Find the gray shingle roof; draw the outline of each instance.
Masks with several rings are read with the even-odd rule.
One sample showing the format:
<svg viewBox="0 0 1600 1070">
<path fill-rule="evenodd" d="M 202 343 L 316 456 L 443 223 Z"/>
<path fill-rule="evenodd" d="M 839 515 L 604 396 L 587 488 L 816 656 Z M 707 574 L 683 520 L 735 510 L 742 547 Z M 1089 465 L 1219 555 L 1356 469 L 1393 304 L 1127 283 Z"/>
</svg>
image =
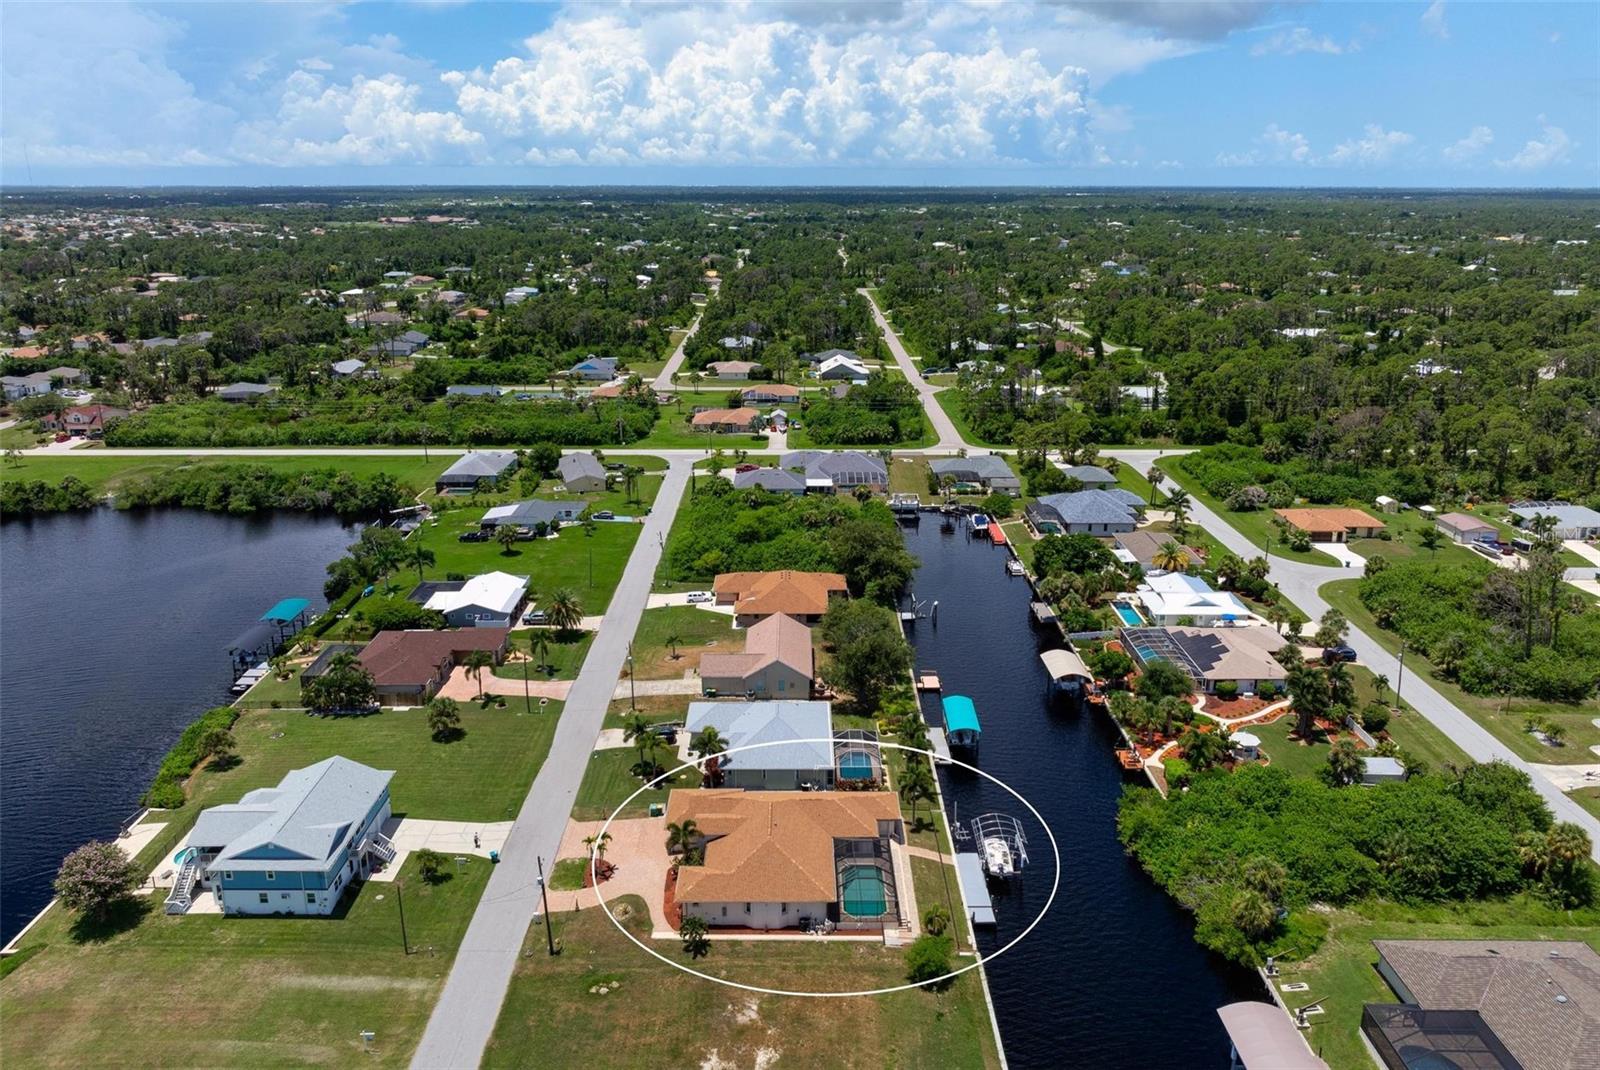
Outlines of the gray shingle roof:
<svg viewBox="0 0 1600 1070">
<path fill-rule="evenodd" d="M 376 770 L 337 755 L 308 767 L 287 773 L 276 788 L 259 788 L 246 794 L 240 803 L 212 807 L 203 812 L 189 836 L 190 845 L 221 848 L 213 865 L 232 869 L 321 870 L 378 801 L 394 775 L 392 771 Z"/>
<path fill-rule="evenodd" d="M 557 467 L 559 475 L 565 480 L 587 477 L 605 478 L 606 471 L 602 463 L 589 453 L 570 453 L 562 455 Z"/>
<path fill-rule="evenodd" d="M 948 473 L 959 480 L 984 480 L 1016 478 L 1003 457 L 993 454 L 940 459 L 930 462 L 930 468 L 938 477 Z"/>
<path fill-rule="evenodd" d="M 515 453 L 508 451 L 478 451 L 465 454 L 441 474 L 439 481 L 467 478 L 495 478 L 515 465 L 517 461 Z"/>
<path fill-rule="evenodd" d="M 1116 524 L 1134 522 L 1138 509 L 1144 505 L 1143 499 L 1129 491 L 1115 488 L 1110 490 L 1095 489 L 1049 495 L 1040 498 L 1038 504 L 1053 509 L 1065 524 Z"/>
<path fill-rule="evenodd" d="M 1067 466 L 1063 471 L 1066 476 L 1080 480 L 1087 486 L 1093 486 L 1099 484 L 1112 484 L 1116 482 L 1115 477 L 1108 471 L 1102 467 L 1090 465 Z"/>
<path fill-rule="evenodd" d="M 786 492 L 804 491 L 806 486 L 805 478 L 793 472 L 777 468 L 759 468 L 751 471 L 736 472 L 733 479 L 734 486 L 739 489 L 760 488 L 777 492 Z"/>
<path fill-rule="evenodd" d="M 685 727 L 691 734 L 712 725 L 726 741 L 730 750 L 753 744 L 775 744 L 732 756 L 727 762 L 740 768 L 798 770 L 829 769 L 833 764 L 833 755 L 830 705 L 827 701 L 774 700 L 751 702 L 695 702 L 690 704 Z M 824 742 L 792 742 L 798 740 L 820 740 Z"/>
<path fill-rule="evenodd" d="M 876 456 L 856 451 L 841 451 L 835 452 L 810 450 L 790 452 L 782 457 L 781 466 L 786 469 L 803 469 L 807 479 L 828 479 L 836 486 L 887 485 L 887 469 L 882 460 Z"/>
</svg>

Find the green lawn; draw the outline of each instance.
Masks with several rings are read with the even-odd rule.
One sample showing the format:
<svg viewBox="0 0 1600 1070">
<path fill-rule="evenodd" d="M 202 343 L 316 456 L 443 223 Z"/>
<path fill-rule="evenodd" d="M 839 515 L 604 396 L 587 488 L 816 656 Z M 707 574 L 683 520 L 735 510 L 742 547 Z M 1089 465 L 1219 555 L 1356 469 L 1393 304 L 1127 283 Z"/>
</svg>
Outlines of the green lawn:
<svg viewBox="0 0 1600 1070">
<path fill-rule="evenodd" d="M 693 979 L 637 949 L 599 909 L 554 915 L 562 953 L 554 959 L 545 952 L 543 932 L 530 932 L 482 1065 L 487 1068 L 539 1065 L 604 1068 L 745 1066 L 888 1067 L 922 1070 L 945 1067 L 992 1068 L 1000 1065 L 977 972 L 961 975 L 942 993 L 914 990 L 852 999 L 811 999 L 765 996 Z M 695 969 L 758 986 L 850 990 L 904 984 L 903 954 L 871 941 L 746 942 L 717 940 Z M 626 912 L 625 924 L 642 940 L 649 942 L 649 912 L 641 899 L 620 896 L 611 909 Z M 651 942 L 659 953 L 687 963 L 677 942 Z M 602 984 L 621 987 L 603 996 L 590 991 Z"/>
<path fill-rule="evenodd" d="M 502 663 L 493 669 L 493 674 L 499 677 L 518 680 L 530 677 L 534 680 L 575 680 L 592 644 L 594 633 L 583 631 L 563 633 L 550 629 L 539 629 L 548 640 L 549 645 L 540 665 L 524 661 Z M 511 639 L 512 650 L 530 654 L 532 630 L 514 632 Z"/>
<path fill-rule="evenodd" d="M 424 525 L 412 538 L 417 538 L 436 555 L 436 563 L 423 570 L 427 579 L 446 579 L 452 573 L 471 576 L 494 571 L 530 576 L 530 590 L 537 603 L 544 606 L 557 589 L 569 588 L 577 594 L 585 615 L 604 613 L 640 533 L 640 524 L 620 522 L 596 522 L 592 537 L 576 526 L 566 526 L 557 537 L 516 543 L 509 555 L 495 541 L 468 543 L 458 541 L 459 533 L 478 529 L 482 508 L 461 508 L 444 513 L 437 522 Z M 407 590 L 417 581 L 415 569 L 397 574 L 396 589 Z"/>
<path fill-rule="evenodd" d="M 584 885 L 585 872 L 590 861 L 585 857 L 574 857 L 557 861 L 551 868 L 548 883 L 549 889 L 555 891 L 575 891 L 581 889 Z"/>
<path fill-rule="evenodd" d="M 743 633 L 734 630 L 731 616 L 693 606 L 671 606 L 647 609 L 643 614 L 633 641 L 633 654 L 636 679 L 680 679 L 688 668 L 697 667 L 699 655 L 707 651 L 738 652 L 743 650 Z M 672 658 L 672 649 L 666 639 L 677 636 L 677 659 Z"/>
<path fill-rule="evenodd" d="M 1301 982 L 1311 985 L 1308 991 L 1281 994 L 1291 1008 L 1322 1001 L 1326 1012 L 1312 1017 L 1307 1040 L 1333 1070 L 1367 1070 L 1373 1065 L 1358 1031 L 1364 1002 L 1392 1003 L 1398 1000 L 1376 971 L 1377 955 L 1373 939 L 1581 940 L 1600 950 L 1600 911 L 1560 912 L 1529 896 L 1513 900 L 1412 906 L 1372 901 L 1318 915 L 1331 924 L 1322 946 L 1302 963 L 1283 962 L 1277 984 Z"/>
<path fill-rule="evenodd" d="M 346 916 L 332 919 L 167 917 L 155 897 L 131 928 L 105 937 L 75 933 L 70 917 L 55 909 L 23 941 L 31 956 L 0 988 L 0 1061 L 10 1065 L 156 1065 L 171 1061 L 173 1036 L 206 1036 L 207 1062 L 241 1065 L 292 1065 L 355 1061 L 362 1028 L 376 1029 L 375 1062 L 402 1066 L 416 1043 L 489 872 L 489 863 L 476 860 L 439 886 L 428 886 L 408 868 L 402 872 L 409 943 L 426 951 L 407 957 L 401 952 L 394 888 L 381 882 L 364 885 Z M 258 710 L 244 712 L 233 729 L 242 761 L 224 772 L 203 769 L 192 779 L 188 804 L 163 816 L 168 825 L 139 857 L 141 873 L 172 853 L 204 807 L 237 800 L 250 789 L 276 784 L 286 772 L 337 754 L 396 773 L 390 788 L 397 813 L 447 820 L 486 822 L 511 819 L 548 751 L 561 705 L 553 703 L 536 715 L 462 707 L 463 738 L 447 744 L 431 740 L 423 711 L 384 711 L 367 717 L 315 718 L 301 712 Z M 126 997 L 159 990 L 158 1001 Z"/>
<path fill-rule="evenodd" d="M 431 488 L 435 477 L 457 459 L 455 454 L 437 454 L 428 459 L 407 454 L 387 456 L 316 456 L 244 455 L 187 457 L 175 455 L 107 455 L 88 448 L 58 456 L 29 456 L 14 464 L 0 465 L 0 481 L 43 479 L 54 484 L 69 475 L 82 479 L 98 492 L 112 492 L 124 481 L 190 467 L 241 464 L 261 465 L 277 471 L 299 471 L 332 468 L 358 475 L 370 475 L 385 471 L 416 492 Z"/>
<path fill-rule="evenodd" d="M 474 859 L 436 886 L 419 879 L 414 858 L 402 871 L 406 935 L 414 954 L 404 954 L 395 884 L 370 882 L 360 888 L 344 916 L 313 918 L 170 917 L 162 913 L 160 893 L 142 901 L 137 923 L 112 935 L 79 937 L 66 914 L 56 909 L 28 935 L 27 944 L 44 948 L 0 984 L 0 1059 L 7 1067 L 162 1066 L 178 1061 L 213 1065 L 280 1067 L 333 1064 L 402 1067 L 415 1048 L 492 867 L 488 860 Z M 359 1032 L 376 1031 L 371 1053 L 363 1054 Z"/>
<path fill-rule="evenodd" d="M 572 819 L 579 821 L 605 820 L 645 784 L 632 770 L 638 760 L 638 752 L 630 746 L 625 748 L 609 748 L 592 753 L 573 807 Z M 645 817 L 652 802 L 665 805 L 672 787 L 698 787 L 701 778 L 696 770 L 686 769 L 637 796 L 618 815 L 624 818 Z M 675 755 L 663 747 L 655 757 L 665 771 L 680 764 Z"/>
<path fill-rule="evenodd" d="M 1571 798 L 1586 810 L 1597 817 L 1600 817 L 1600 787 L 1586 787 L 1567 793 Z"/>
<path fill-rule="evenodd" d="M 694 449 L 711 450 L 720 448 L 730 452 L 741 448 L 751 450 L 766 448 L 767 440 L 766 434 L 702 432 L 693 430 L 687 422 L 676 414 L 664 412 L 650 434 L 643 439 L 628 444 L 630 448 L 675 449 Z M 703 404 L 721 404 L 708 394 Z M 693 395 L 689 395 L 689 400 L 694 401 Z"/>
<path fill-rule="evenodd" d="M 1291 550 L 1282 540 L 1276 528 L 1271 522 L 1275 514 L 1269 509 L 1246 512 L 1227 511 L 1223 503 L 1206 493 L 1196 481 L 1180 470 L 1176 462 L 1179 457 L 1163 457 L 1156 464 L 1172 479 L 1188 491 L 1192 499 L 1208 506 L 1254 545 L 1264 549 L 1270 536 L 1271 555 L 1315 565 L 1337 566 L 1339 562 L 1324 552 L 1314 549 L 1304 552 Z"/>
<path fill-rule="evenodd" d="M 1480 696 L 1469 694 L 1457 685 L 1441 678 L 1421 655 L 1412 650 L 1405 661 L 1406 677 L 1420 676 L 1449 701 L 1461 709 L 1525 760 L 1542 763 L 1587 763 L 1595 761 L 1589 747 L 1600 742 L 1600 731 L 1590 722 L 1600 714 L 1600 700 L 1592 699 L 1578 706 L 1519 697 Z M 1326 583 L 1319 591 L 1329 604 L 1341 611 L 1353 626 L 1365 632 L 1391 653 L 1397 653 L 1401 644 L 1395 634 L 1380 628 L 1358 597 L 1359 579 Z M 1568 731 L 1564 746 L 1546 747 L 1523 729 L 1527 717 L 1558 722 Z"/>
<path fill-rule="evenodd" d="M 1421 545 L 1420 536 L 1423 531 L 1436 528 L 1434 522 L 1415 510 L 1380 515 L 1373 511 L 1385 523 L 1389 539 L 1361 539 L 1350 542 L 1350 548 L 1364 557 L 1379 555 L 1395 562 L 1418 557 L 1456 564 L 1472 561 L 1479 562 L 1486 560 L 1482 556 L 1442 535 L 1440 545 L 1432 552 Z"/>
<path fill-rule="evenodd" d="M 1011 448 L 1011 444 L 984 440 L 976 436 L 962 411 L 960 390 L 953 388 L 938 391 L 935 395 L 935 401 L 950 419 L 964 441 L 971 445 L 989 448 Z"/>
<path fill-rule="evenodd" d="M 939 439 L 928 421 L 925 417 L 922 421 L 922 433 L 915 439 L 902 439 L 892 443 L 873 442 L 869 443 L 836 442 L 823 444 L 813 440 L 806 429 L 790 430 L 787 441 L 790 450 L 811 449 L 839 450 L 844 449 L 857 449 L 871 452 L 887 447 L 895 449 L 919 449 L 935 445 Z"/>
</svg>

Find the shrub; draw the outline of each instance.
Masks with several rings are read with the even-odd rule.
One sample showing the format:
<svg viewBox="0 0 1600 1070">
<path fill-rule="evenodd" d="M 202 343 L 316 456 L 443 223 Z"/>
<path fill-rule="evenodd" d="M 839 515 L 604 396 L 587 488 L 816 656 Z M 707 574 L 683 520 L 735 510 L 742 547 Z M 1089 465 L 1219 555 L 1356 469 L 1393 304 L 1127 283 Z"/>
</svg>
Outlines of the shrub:
<svg viewBox="0 0 1600 1070">
<path fill-rule="evenodd" d="M 212 732 L 229 730 L 238 716 L 239 711 L 230 705 L 210 710 L 188 726 L 163 760 L 149 789 L 145 792 L 142 800 L 145 805 L 158 808 L 169 809 L 181 807 L 186 799 L 183 782 L 203 758 L 202 744 Z"/>
<path fill-rule="evenodd" d="M 92 840 L 70 853 L 63 861 L 54 882 L 54 890 L 66 907 L 96 921 L 103 921 L 120 905 L 130 898 L 140 879 L 132 861 L 114 843 Z"/>
<path fill-rule="evenodd" d="M 941 988 L 948 984 L 953 948 L 950 938 L 942 935 L 925 934 L 913 942 L 906 951 L 907 980 L 914 984 L 932 988 Z"/>
<path fill-rule="evenodd" d="M 429 884 L 439 884 L 445 875 L 445 856 L 439 852 L 431 849 L 423 848 L 416 852 L 418 872 L 422 879 Z"/>
<path fill-rule="evenodd" d="M 1215 687 L 1215 694 L 1220 700 L 1229 701 L 1236 699 L 1238 695 L 1239 689 L 1237 682 L 1232 680 L 1224 680 L 1218 682 Z"/>
</svg>

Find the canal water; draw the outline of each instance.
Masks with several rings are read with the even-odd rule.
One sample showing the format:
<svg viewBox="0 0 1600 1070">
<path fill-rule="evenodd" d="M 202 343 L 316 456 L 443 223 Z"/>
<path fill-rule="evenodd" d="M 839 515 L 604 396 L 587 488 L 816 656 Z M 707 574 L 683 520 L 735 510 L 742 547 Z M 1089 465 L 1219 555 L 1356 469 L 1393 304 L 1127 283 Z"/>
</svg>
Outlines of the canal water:
<svg viewBox="0 0 1600 1070">
<path fill-rule="evenodd" d="M 204 710 L 231 701 L 228 644 L 278 599 L 307 596 L 319 610 L 326 564 L 340 555 L 357 533 L 337 520 L 296 515 L 244 518 L 186 510 L 124 512 L 99 507 L 85 512 L 0 524 L 0 943 L 10 939 L 51 897 L 50 885 L 61 857 L 85 841 L 115 836 L 183 728 Z"/>
<path fill-rule="evenodd" d="M 1114 822 L 1125 779 L 1112 753 L 1120 738 L 1108 719 L 1052 698 L 1038 653 L 1043 649 L 1029 615 L 1030 593 L 1026 580 L 1005 575 L 1005 551 L 961 533 L 942 533 L 937 518 L 925 515 L 919 526 L 906 528 L 907 547 L 923 561 L 912 581 L 916 599 L 939 603 L 937 620 L 919 619 L 910 631 L 919 667 L 938 671 L 945 694 L 967 695 L 976 705 L 983 733 L 976 765 L 1025 796 L 1048 823 L 1060 848 L 1063 869 L 1056 899 L 1038 926 L 1017 946 L 986 966 L 1002 1039 L 1012 1068 L 1222 1068 L 1228 1066 L 1229 1044 L 1215 1009 L 1232 1001 L 1267 997 L 1254 973 L 1228 963 L 1195 944 L 1192 921 L 1122 852 Z M 946 806 L 965 821 L 987 812 L 1006 812 L 1023 821 L 1031 863 L 1013 895 L 996 896 L 997 928 L 978 935 L 986 956 L 1013 939 L 1042 909 L 1050 891 L 1052 855 L 1045 832 L 1016 800 L 985 778 L 951 766 L 940 770 Z M 923 703 L 931 723 L 941 724 L 938 696 L 927 695 Z"/>
</svg>

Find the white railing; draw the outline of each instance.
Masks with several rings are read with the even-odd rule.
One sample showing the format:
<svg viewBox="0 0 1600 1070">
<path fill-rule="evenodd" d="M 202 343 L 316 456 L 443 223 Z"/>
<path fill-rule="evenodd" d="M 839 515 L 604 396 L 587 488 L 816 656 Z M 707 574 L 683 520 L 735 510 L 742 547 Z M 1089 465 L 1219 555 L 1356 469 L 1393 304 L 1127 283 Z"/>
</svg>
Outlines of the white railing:
<svg viewBox="0 0 1600 1070">
<path fill-rule="evenodd" d="M 191 857 L 184 863 L 176 877 L 173 887 L 165 902 L 165 911 L 169 914 L 185 914 L 191 905 L 192 891 L 199 877 L 200 864 L 197 857 Z"/>
</svg>

